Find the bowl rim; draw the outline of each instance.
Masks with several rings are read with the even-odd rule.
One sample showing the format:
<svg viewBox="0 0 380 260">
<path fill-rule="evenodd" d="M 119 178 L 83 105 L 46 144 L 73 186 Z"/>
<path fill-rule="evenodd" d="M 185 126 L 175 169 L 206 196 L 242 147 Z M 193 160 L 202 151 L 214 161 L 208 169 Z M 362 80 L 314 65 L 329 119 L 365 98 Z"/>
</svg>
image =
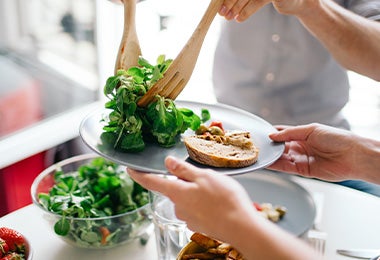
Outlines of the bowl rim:
<svg viewBox="0 0 380 260">
<path fill-rule="evenodd" d="M 38 201 L 35 195 L 36 195 L 38 185 L 42 179 L 48 175 L 54 170 L 62 166 L 67 165 L 71 163 L 94 158 L 102 158 L 107 159 L 95 153 L 85 153 L 87 154 L 82 154 L 70 157 L 51 165 L 42 171 L 34 180 L 30 188 L 31 196 L 33 204 L 37 206 L 45 212 L 58 217 L 62 217 L 64 216 L 50 211 L 44 208 Z M 138 212 L 145 209 L 150 210 L 150 201 L 148 203 L 140 207 L 133 210 L 124 212 L 116 215 L 112 215 L 108 216 L 91 218 L 81 218 L 77 217 L 65 216 L 66 219 L 71 220 L 92 221 L 103 220 L 107 219 L 107 220 L 124 216 Z"/>
</svg>

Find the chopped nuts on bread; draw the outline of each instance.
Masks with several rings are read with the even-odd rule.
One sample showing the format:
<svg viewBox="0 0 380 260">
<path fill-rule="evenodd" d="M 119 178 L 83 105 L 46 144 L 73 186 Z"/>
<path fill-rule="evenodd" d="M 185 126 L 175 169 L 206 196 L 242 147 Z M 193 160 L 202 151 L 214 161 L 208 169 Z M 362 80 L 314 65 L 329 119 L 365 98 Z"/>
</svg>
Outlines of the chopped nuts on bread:
<svg viewBox="0 0 380 260">
<path fill-rule="evenodd" d="M 255 146 L 250 137 L 250 133 L 245 131 L 236 131 L 224 132 L 223 130 L 223 135 L 214 135 L 209 133 L 189 136 L 185 136 L 183 140 L 188 152 L 190 158 L 195 161 L 202 164 L 217 167 L 236 168 L 245 167 L 253 164 L 258 160 L 259 149 Z"/>
</svg>

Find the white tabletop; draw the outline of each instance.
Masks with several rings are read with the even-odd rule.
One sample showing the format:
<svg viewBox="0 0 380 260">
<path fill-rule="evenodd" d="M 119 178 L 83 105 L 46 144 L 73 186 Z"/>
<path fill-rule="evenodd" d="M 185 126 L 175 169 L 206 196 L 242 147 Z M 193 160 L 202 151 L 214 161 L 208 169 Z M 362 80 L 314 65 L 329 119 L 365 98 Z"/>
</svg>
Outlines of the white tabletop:
<svg viewBox="0 0 380 260">
<path fill-rule="evenodd" d="M 320 228 L 324 231 L 328 233 L 326 248 L 326 259 L 353 259 L 336 254 L 336 249 L 341 248 L 379 248 L 380 242 L 380 226 L 379 222 L 380 210 L 380 198 L 358 191 L 338 185 L 319 181 L 292 176 L 292 179 L 303 186 L 312 194 L 322 194 L 324 198 L 324 204 Z M 79 260 L 109 259 L 116 260 L 121 259 L 144 260 L 157 260 L 154 235 L 151 237 L 146 245 L 142 246 L 139 241 L 131 243 L 111 249 L 105 250 L 94 250 L 78 249 L 67 244 L 55 235 L 51 228 L 43 218 L 43 215 L 40 209 L 33 205 L 29 205 L 0 218 L 0 226 L 6 226 L 18 230 L 31 240 L 32 245 L 34 249 L 34 259 L 39 260 Z"/>
</svg>

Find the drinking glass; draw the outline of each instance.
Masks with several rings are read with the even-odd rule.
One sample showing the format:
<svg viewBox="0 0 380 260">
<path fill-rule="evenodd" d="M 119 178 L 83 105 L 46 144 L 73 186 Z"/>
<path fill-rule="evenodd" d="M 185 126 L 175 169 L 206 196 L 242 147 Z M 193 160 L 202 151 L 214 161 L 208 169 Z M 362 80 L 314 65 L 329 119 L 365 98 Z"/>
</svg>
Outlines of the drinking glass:
<svg viewBox="0 0 380 260">
<path fill-rule="evenodd" d="M 157 192 L 150 191 L 150 203 L 152 211 L 153 220 L 155 231 L 156 243 L 158 258 L 158 260 L 175 260 L 177 256 L 180 251 L 190 240 L 191 232 L 187 227 L 186 223 L 180 220 L 176 217 L 174 209 L 174 205 L 169 198 Z"/>
</svg>

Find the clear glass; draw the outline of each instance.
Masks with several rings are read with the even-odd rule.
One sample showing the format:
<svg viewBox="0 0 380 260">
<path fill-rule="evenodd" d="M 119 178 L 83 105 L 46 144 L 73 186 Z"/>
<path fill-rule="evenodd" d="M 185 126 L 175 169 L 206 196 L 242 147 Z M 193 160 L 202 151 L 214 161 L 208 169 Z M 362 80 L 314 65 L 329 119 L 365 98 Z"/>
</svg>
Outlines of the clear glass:
<svg viewBox="0 0 380 260">
<path fill-rule="evenodd" d="M 65 236 L 58 236 L 63 240 L 69 244 L 77 247 L 91 249 L 105 249 L 115 247 L 140 238 L 144 239 L 149 231 L 152 223 L 149 203 L 132 211 L 106 217 L 86 218 L 66 217 L 70 224 L 70 232 Z M 72 157 L 59 162 L 51 166 L 46 169 L 36 177 L 31 187 L 31 194 L 33 203 L 45 213 L 44 218 L 51 226 L 52 232 L 54 232 L 54 224 L 58 221 L 62 216 L 49 211 L 39 203 L 39 193 L 48 193 L 50 189 L 54 184 L 54 175 L 57 170 L 61 170 L 67 174 L 77 170 L 80 166 L 88 163 L 99 156 L 91 153 L 92 154 L 84 154 Z M 105 241 L 101 241 L 99 236 L 98 227 L 104 227 L 110 230 L 117 230 L 110 238 Z M 77 234 L 87 234 L 88 236 L 80 236 Z"/>
<path fill-rule="evenodd" d="M 155 231 L 156 243 L 158 260 L 173 260 L 177 259 L 177 256 L 183 247 L 190 241 L 191 231 L 187 227 L 186 223 L 178 219 L 175 214 L 174 208 L 174 204 L 166 197 L 159 193 L 154 192 L 150 192 L 150 203 L 152 211 L 153 220 Z"/>
</svg>

